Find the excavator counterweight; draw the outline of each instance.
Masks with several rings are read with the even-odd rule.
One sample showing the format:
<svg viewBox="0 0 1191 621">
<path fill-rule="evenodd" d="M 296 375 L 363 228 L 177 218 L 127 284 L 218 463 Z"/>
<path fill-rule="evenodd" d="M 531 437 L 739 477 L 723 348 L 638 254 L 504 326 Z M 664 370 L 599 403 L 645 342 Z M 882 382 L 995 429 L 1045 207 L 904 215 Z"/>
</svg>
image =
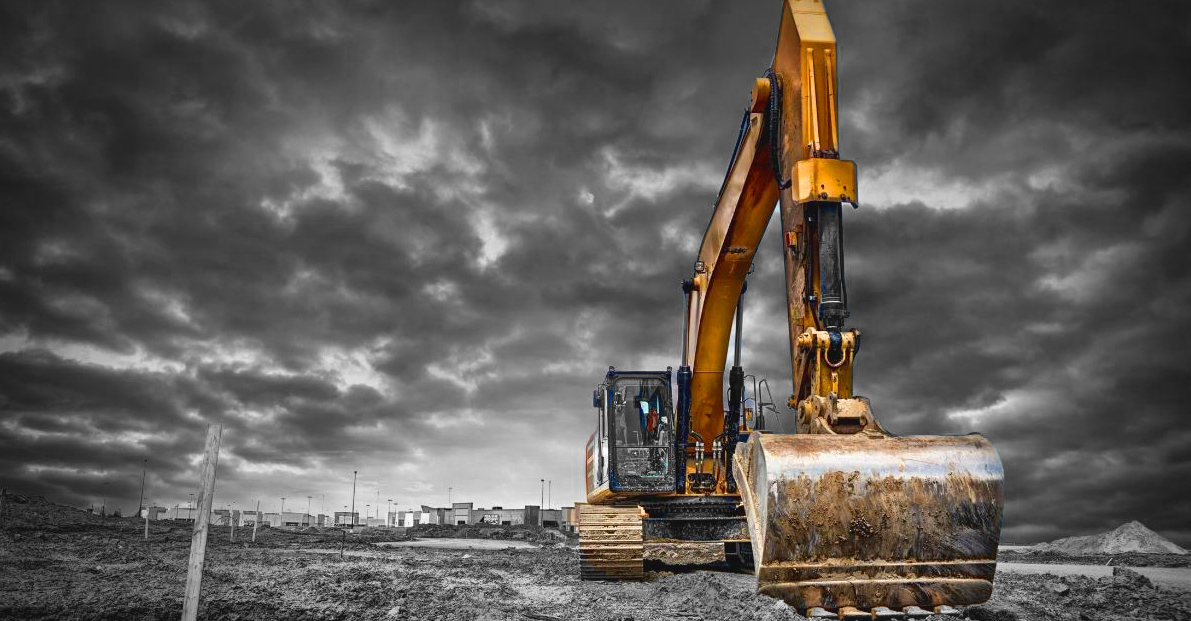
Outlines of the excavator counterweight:
<svg viewBox="0 0 1191 621">
<path fill-rule="evenodd" d="M 866 398 L 853 393 L 853 367 L 861 333 L 845 327 L 850 311 L 844 275 L 844 217 L 858 202 L 856 165 L 839 157 L 835 38 L 820 0 L 785 0 L 774 61 L 764 77 L 756 79 L 729 167 L 689 279 L 682 282 L 685 297 L 681 362 L 677 371 L 609 371 L 592 397 L 598 420 L 586 450 L 587 504 L 579 509 L 581 566 L 584 579 L 641 579 L 652 548 L 697 542 L 723 545 L 723 558 L 755 571 L 758 592 L 781 598 L 810 616 L 917 615 L 985 601 L 991 596 L 1003 506 L 1003 471 L 997 452 L 981 435 L 896 437 L 879 424 Z M 765 407 L 779 413 L 753 389 L 752 407 L 747 407 L 740 347 L 746 279 L 775 204 L 780 206 L 792 377 L 793 433 L 773 433 L 763 425 Z M 725 366 L 734 325 L 736 349 L 725 387 Z"/>
</svg>

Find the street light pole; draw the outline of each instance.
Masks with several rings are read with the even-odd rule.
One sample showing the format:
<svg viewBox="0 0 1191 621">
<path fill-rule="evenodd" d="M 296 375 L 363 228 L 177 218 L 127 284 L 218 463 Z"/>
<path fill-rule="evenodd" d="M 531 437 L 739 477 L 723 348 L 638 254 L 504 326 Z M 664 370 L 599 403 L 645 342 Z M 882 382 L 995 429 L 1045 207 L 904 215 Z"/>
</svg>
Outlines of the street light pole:
<svg viewBox="0 0 1191 621">
<path fill-rule="evenodd" d="M 144 508 L 143 501 L 147 468 L 147 457 L 143 461 L 142 484 L 140 494 L 140 498 L 138 502 L 138 517 Z"/>
<path fill-rule="evenodd" d="M 387 499 L 387 505 L 386 520 L 386 524 L 388 524 L 390 514 L 392 513 L 391 507 L 392 499 Z"/>
<path fill-rule="evenodd" d="M 354 528 L 356 520 L 355 515 L 355 506 L 356 484 L 357 477 L 358 471 L 353 471 L 353 478 L 351 508 L 351 512 L 350 516 L 352 523 L 352 527 Z"/>
<path fill-rule="evenodd" d="M 552 508 L 552 480 L 548 480 L 547 493 L 548 491 L 547 499 L 547 503 L 548 507 Z"/>
</svg>

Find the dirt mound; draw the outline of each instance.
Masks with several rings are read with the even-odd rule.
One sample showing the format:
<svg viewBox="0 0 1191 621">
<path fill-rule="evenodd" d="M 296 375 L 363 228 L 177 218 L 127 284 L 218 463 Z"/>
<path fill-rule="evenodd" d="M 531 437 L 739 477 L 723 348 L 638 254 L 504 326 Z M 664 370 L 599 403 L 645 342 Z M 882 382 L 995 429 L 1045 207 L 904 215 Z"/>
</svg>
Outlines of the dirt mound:
<svg viewBox="0 0 1191 621">
<path fill-rule="evenodd" d="M 79 509 L 54 503 L 41 496 L 29 496 L 18 494 L 8 494 L 4 497 L 2 514 L 0 514 L 0 525 L 6 528 L 21 529 L 33 529 L 51 531 L 81 527 L 108 524 L 121 521 L 129 521 L 134 518 L 120 518 L 109 516 L 105 517 Z"/>
<path fill-rule="evenodd" d="M 1071 537 L 1033 546 L 1031 550 L 1041 552 L 1055 552 L 1071 555 L 1117 554 L 1136 553 L 1188 554 L 1188 551 L 1175 544 L 1137 521 L 1131 521 L 1109 532 L 1095 535 Z"/>
<path fill-rule="evenodd" d="M 457 526 L 447 525 L 425 524 L 411 527 L 406 531 L 408 535 L 415 538 L 447 538 L 512 540 L 539 543 L 561 543 L 568 541 L 569 535 L 558 530 L 534 525 L 463 525 Z"/>
</svg>

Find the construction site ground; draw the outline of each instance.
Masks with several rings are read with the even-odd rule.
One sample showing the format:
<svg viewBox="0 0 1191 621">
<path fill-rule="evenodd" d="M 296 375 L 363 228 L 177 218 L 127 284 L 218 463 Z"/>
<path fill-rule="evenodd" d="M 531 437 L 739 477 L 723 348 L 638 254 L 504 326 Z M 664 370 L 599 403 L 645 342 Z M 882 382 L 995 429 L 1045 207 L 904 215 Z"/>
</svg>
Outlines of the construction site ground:
<svg viewBox="0 0 1191 621">
<path fill-rule="evenodd" d="M 213 528 L 210 534 L 199 619 L 255 620 L 348 619 L 629 620 L 664 619 L 802 619 L 794 610 L 777 600 L 755 594 L 752 575 L 722 571 L 650 571 L 643 583 L 580 582 L 574 540 L 554 530 L 531 527 L 434 527 L 419 527 L 400 535 L 380 528 L 349 535 L 334 529 L 285 530 L 261 528 L 254 543 L 244 540 L 252 534 L 241 530 L 233 544 L 228 527 Z M 52 505 L 39 516 L 20 515 L 20 503 L 8 503 L 0 528 L 0 619 L 178 619 L 180 614 L 191 530 L 188 524 L 152 523 L 148 541 L 143 538 L 143 522 L 126 518 L 100 518 L 81 511 L 67 519 L 54 519 Z M 1191 585 L 1153 583 L 1139 574 L 1102 565 L 1084 565 L 1107 575 L 1100 577 L 1017 573 L 1002 566 L 991 602 L 963 610 L 968 619 L 1047 619 L 1191 619 Z"/>
</svg>

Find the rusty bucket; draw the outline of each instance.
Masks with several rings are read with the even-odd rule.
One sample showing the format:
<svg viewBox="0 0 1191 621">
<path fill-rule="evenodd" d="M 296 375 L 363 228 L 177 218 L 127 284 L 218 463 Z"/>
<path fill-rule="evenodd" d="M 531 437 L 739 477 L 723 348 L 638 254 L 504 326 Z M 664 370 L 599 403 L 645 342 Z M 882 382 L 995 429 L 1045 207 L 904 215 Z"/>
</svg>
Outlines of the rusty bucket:
<svg viewBox="0 0 1191 621">
<path fill-rule="evenodd" d="M 1003 471 L 999 457 L 989 442 L 979 435 L 894 437 L 853 435 L 773 434 L 753 433 L 733 460 L 748 519 L 759 593 L 781 598 L 797 608 L 888 607 L 963 605 L 985 602 L 991 595 L 1003 506 Z"/>
</svg>

